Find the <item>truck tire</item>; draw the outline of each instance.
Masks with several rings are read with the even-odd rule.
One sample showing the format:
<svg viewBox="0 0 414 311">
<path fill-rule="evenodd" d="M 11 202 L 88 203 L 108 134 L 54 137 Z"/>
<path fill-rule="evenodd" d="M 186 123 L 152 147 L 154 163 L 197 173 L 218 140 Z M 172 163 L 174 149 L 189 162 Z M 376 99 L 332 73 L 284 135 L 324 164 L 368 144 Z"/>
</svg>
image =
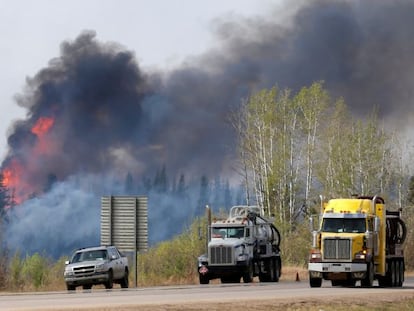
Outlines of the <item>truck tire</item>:
<svg viewBox="0 0 414 311">
<path fill-rule="evenodd" d="M 313 288 L 321 287 L 322 283 L 322 278 L 313 278 L 309 277 L 310 287 Z"/>
<path fill-rule="evenodd" d="M 391 262 L 391 287 L 395 287 L 397 284 L 397 275 L 396 262 L 397 261 L 393 260 Z"/>
<path fill-rule="evenodd" d="M 365 278 L 361 280 L 361 286 L 364 287 L 371 287 L 373 286 L 374 276 L 375 271 L 374 270 L 374 265 L 371 260 L 371 262 L 367 263 L 367 269 L 366 276 Z"/>
<path fill-rule="evenodd" d="M 244 283 L 251 283 L 253 280 L 253 264 L 254 263 L 250 262 L 247 269 L 243 274 L 242 278 Z"/>
<path fill-rule="evenodd" d="M 378 278 L 379 286 L 382 287 L 391 287 L 392 285 L 392 265 L 390 260 L 387 260 L 386 263 L 386 271 L 385 276 L 381 276 Z"/>
<path fill-rule="evenodd" d="M 399 260 L 400 268 L 400 281 L 398 286 L 401 287 L 403 286 L 404 280 L 404 271 L 405 269 L 404 262 L 403 260 Z"/>
<path fill-rule="evenodd" d="M 104 284 L 106 289 L 112 289 L 113 287 L 113 274 L 112 270 L 109 270 L 108 275 L 108 279 L 106 283 Z"/>
<path fill-rule="evenodd" d="M 128 269 L 125 269 L 125 273 L 123 278 L 121 279 L 120 284 L 121 288 L 128 288 L 129 286 L 129 274 Z"/>
<path fill-rule="evenodd" d="M 273 260 L 274 262 L 274 274 L 272 280 L 274 282 L 279 282 L 281 268 L 280 267 L 280 263 L 278 259 L 277 258 Z"/>
<path fill-rule="evenodd" d="M 199 283 L 202 284 L 209 284 L 209 279 L 207 275 L 199 274 Z"/>
<path fill-rule="evenodd" d="M 273 258 L 268 260 L 263 261 L 265 272 L 260 271 L 259 274 L 259 281 L 262 282 L 272 282 L 275 274 L 275 268 Z"/>
</svg>

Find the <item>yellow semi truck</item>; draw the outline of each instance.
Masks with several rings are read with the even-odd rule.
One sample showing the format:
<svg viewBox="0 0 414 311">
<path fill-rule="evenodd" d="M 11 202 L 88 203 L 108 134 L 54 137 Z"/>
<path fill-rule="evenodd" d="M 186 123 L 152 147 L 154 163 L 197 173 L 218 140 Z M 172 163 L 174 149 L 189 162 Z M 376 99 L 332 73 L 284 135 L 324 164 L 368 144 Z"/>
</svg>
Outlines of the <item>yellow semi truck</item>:
<svg viewBox="0 0 414 311">
<path fill-rule="evenodd" d="M 310 253 L 308 266 L 310 287 L 321 287 L 323 280 L 330 280 L 333 286 L 355 286 L 356 282 L 360 281 L 362 287 L 371 287 L 376 278 L 380 287 L 399 287 L 403 285 L 405 267 L 403 245 L 406 235 L 406 227 L 404 222 L 401 218 L 401 211 L 390 211 L 386 209 L 384 199 L 378 196 L 358 196 L 360 197 L 332 199 L 327 202 L 321 202 L 321 214 L 311 217 L 312 235 L 312 245 Z"/>
</svg>

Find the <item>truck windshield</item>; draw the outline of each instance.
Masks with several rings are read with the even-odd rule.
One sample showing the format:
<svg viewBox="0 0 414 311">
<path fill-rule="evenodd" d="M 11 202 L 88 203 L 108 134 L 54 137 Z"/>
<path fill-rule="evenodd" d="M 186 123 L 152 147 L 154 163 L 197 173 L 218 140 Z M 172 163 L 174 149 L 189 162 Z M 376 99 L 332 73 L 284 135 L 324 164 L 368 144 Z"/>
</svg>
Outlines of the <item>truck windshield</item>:
<svg viewBox="0 0 414 311">
<path fill-rule="evenodd" d="M 244 236 L 244 227 L 214 227 L 212 230 L 212 238 L 243 238 Z"/>
<path fill-rule="evenodd" d="M 344 232 L 351 233 L 364 233 L 366 230 L 366 223 L 364 218 L 324 218 L 322 226 L 322 232 L 333 232 L 340 233 Z"/>
<path fill-rule="evenodd" d="M 105 250 L 95 250 L 93 251 L 77 252 L 73 257 L 71 261 L 73 263 L 85 261 L 92 261 L 99 260 L 103 260 L 107 259 L 107 251 Z"/>
</svg>

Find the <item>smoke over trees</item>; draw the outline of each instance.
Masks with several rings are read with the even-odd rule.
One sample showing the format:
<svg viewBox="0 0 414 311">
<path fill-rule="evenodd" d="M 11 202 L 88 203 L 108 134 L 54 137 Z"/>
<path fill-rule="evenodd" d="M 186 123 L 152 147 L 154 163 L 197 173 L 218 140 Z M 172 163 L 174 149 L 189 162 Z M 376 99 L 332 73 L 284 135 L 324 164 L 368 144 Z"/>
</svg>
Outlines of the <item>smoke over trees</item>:
<svg viewBox="0 0 414 311">
<path fill-rule="evenodd" d="M 66 249 L 84 241 L 95 242 L 99 233 L 99 196 L 125 193 L 125 187 L 143 192 L 153 190 L 153 177 L 157 176 L 157 187 L 165 190 L 166 183 L 186 186 L 187 196 L 184 200 L 154 192 L 150 214 L 155 240 L 161 240 L 180 230 L 199 209 L 215 197 L 206 197 L 217 177 L 224 184 L 229 183 L 226 201 L 254 203 L 256 197 L 272 205 L 270 193 L 264 197 L 244 195 L 239 192 L 240 175 L 234 169 L 238 157 L 237 132 L 228 121 L 232 112 L 239 109 L 243 100 L 262 90 L 268 90 L 277 84 L 277 90 L 290 90 L 295 94 L 315 81 L 325 81 L 324 88 L 334 98 L 343 98 L 349 114 L 357 119 L 367 117 L 375 108 L 384 125 L 404 131 L 411 127 L 413 90 L 412 85 L 414 45 L 412 39 L 414 4 L 410 1 L 377 1 L 370 3 L 361 2 L 316 0 L 303 2 L 283 24 L 278 18 L 280 11 L 256 18 L 218 20 L 214 23 L 217 46 L 169 71 L 151 71 L 140 68 L 134 52 L 116 43 L 100 42 L 93 31 L 82 32 L 76 39 L 62 42 L 60 54 L 34 76 L 28 79 L 26 87 L 17 97 L 17 103 L 27 110 L 27 118 L 13 124 L 8 141 L 8 152 L 0 167 L 2 173 L 10 174 L 7 186 L 12 192 L 19 209 L 9 228 L 10 241 L 16 245 L 31 245 L 37 248 L 57 246 L 57 240 L 71 239 L 65 245 Z M 279 118 L 277 124 L 285 124 L 286 141 L 279 140 L 280 128 L 268 128 L 275 120 L 264 120 L 263 153 L 266 157 L 253 165 L 265 167 L 266 172 L 252 180 L 244 174 L 243 182 L 253 184 L 260 180 L 259 188 L 275 190 L 282 199 L 277 207 L 294 215 L 297 208 L 313 200 L 317 174 L 325 174 L 333 192 L 333 180 L 341 175 L 343 189 L 348 189 L 354 179 L 344 180 L 352 161 L 335 138 L 334 134 L 358 146 L 366 139 L 370 139 L 370 146 L 383 141 L 383 136 L 370 135 L 365 123 L 346 123 L 338 109 L 329 119 L 319 114 L 326 111 L 323 105 L 317 108 L 311 100 L 305 106 L 298 95 L 295 109 L 290 110 L 286 120 L 282 111 L 271 118 Z M 327 169 L 317 167 L 317 147 L 323 142 L 332 157 L 338 155 L 336 162 L 327 162 Z M 69 229 L 68 219 L 75 219 L 80 227 L 77 234 L 56 236 L 56 231 Z M 280 176 L 281 160 L 290 153 L 289 173 Z M 299 168 L 305 168 L 306 179 L 300 180 L 302 193 L 292 196 L 299 181 Z M 265 144 L 272 142 L 268 135 L 274 138 L 284 152 L 281 156 Z M 359 172 L 365 192 L 372 188 L 368 177 Z M 284 105 L 290 105 L 290 93 L 284 93 L 277 101 Z M 352 132 L 336 132 L 334 119 Z M 55 223 L 44 226 L 41 219 L 53 214 Z M 322 125 L 331 135 L 324 139 L 316 129 Z M 298 155 L 295 151 L 302 139 L 306 140 L 306 148 Z M 362 156 L 356 164 L 363 170 Z M 383 150 L 383 159 L 388 159 L 388 150 Z M 56 243 L 46 240 L 50 236 L 56 237 Z M 299 155 L 303 162 L 294 162 Z M 36 231 L 37 237 L 29 236 Z"/>
</svg>

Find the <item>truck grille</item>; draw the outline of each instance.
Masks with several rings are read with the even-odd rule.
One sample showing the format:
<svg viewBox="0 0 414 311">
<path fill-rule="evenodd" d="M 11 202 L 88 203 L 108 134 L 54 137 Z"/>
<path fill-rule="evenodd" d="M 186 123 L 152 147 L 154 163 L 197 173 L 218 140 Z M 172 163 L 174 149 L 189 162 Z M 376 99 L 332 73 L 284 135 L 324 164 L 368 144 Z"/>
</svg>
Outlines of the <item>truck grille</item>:
<svg viewBox="0 0 414 311">
<path fill-rule="evenodd" d="M 233 264 L 233 258 L 232 247 L 219 246 L 215 246 L 210 248 L 210 264 Z"/>
<path fill-rule="evenodd" d="M 351 244 L 350 239 L 325 238 L 323 242 L 323 253 L 324 259 L 329 259 L 350 260 L 351 258 Z"/>
<path fill-rule="evenodd" d="M 93 266 L 89 266 L 77 267 L 73 268 L 73 273 L 74 271 L 75 276 L 84 276 L 93 275 L 95 267 L 92 265 Z"/>
</svg>

